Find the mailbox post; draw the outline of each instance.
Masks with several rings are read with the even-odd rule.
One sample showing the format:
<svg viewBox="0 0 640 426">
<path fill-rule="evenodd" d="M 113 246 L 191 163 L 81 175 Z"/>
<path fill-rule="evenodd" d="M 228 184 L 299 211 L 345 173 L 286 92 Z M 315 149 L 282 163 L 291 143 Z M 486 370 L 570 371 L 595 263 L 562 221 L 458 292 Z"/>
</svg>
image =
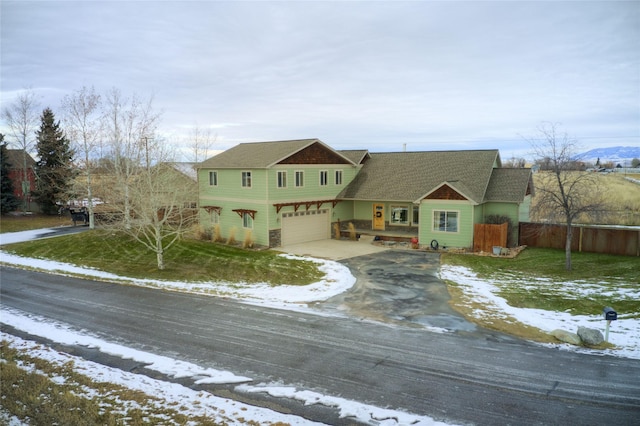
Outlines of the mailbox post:
<svg viewBox="0 0 640 426">
<path fill-rule="evenodd" d="M 603 310 L 603 314 L 604 318 L 607 322 L 606 324 L 605 339 L 608 343 L 609 330 L 611 321 L 617 320 L 617 312 L 615 311 L 610 307 L 606 307 Z"/>
</svg>

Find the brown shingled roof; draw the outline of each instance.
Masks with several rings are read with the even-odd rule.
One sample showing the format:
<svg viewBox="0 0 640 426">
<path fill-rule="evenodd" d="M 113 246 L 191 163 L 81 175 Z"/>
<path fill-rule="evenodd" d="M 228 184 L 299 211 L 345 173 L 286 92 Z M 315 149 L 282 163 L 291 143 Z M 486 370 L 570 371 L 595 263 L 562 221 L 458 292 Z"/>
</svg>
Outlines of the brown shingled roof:
<svg viewBox="0 0 640 426">
<path fill-rule="evenodd" d="M 344 199 L 377 200 L 416 202 L 446 182 L 452 187 L 464 192 L 464 196 L 476 203 L 482 203 L 495 165 L 501 164 L 498 150 L 466 150 L 464 151 L 442 151 L 379 153 L 371 153 L 370 157 L 356 177 L 337 197 Z"/>
<path fill-rule="evenodd" d="M 501 168 L 494 169 L 485 196 L 485 201 L 508 202 L 521 202 L 528 193 L 533 194 L 533 183 L 531 169 L 527 168 Z"/>
<path fill-rule="evenodd" d="M 244 143 L 237 145 L 201 163 L 198 168 L 241 168 L 254 169 L 269 168 L 296 153 L 314 144 L 320 144 L 340 156 L 351 162 L 353 161 L 339 152 L 334 150 L 318 139 L 302 139 L 300 140 L 278 141 L 266 142 Z"/>
<path fill-rule="evenodd" d="M 23 150 L 19 149 L 6 149 L 7 156 L 7 160 L 10 165 L 12 169 L 23 169 Z M 27 164 L 27 168 L 31 168 L 35 167 L 36 162 L 28 153 L 26 158 Z"/>
<path fill-rule="evenodd" d="M 369 155 L 369 150 L 341 150 L 337 151 L 344 156 L 349 159 L 355 164 L 361 164 L 366 160 Z"/>
</svg>

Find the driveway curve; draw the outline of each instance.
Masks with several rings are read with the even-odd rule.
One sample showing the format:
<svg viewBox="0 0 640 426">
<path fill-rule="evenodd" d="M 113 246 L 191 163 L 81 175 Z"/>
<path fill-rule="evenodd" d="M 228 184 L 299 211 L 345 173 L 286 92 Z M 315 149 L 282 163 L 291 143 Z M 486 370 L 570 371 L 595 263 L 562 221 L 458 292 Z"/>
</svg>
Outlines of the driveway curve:
<svg viewBox="0 0 640 426">
<path fill-rule="evenodd" d="M 358 241 L 334 240 L 323 240 L 283 247 L 279 250 L 290 254 L 335 260 L 348 266 L 357 280 L 352 288 L 325 301 L 316 303 L 311 306 L 321 311 L 337 313 L 356 318 L 398 324 L 420 326 L 435 330 L 475 333 L 480 331 L 476 325 L 470 322 L 451 308 L 449 304 L 450 298 L 446 284 L 439 279 L 440 255 L 436 253 L 381 246 L 371 244 L 371 240 L 362 239 Z"/>
<path fill-rule="evenodd" d="M 421 326 L 435 330 L 452 331 L 470 333 L 478 331 L 478 327 L 453 310 L 449 305 L 450 297 L 446 284 L 438 278 L 440 256 L 436 253 L 429 253 L 407 250 L 394 249 L 350 258 L 340 261 L 350 268 L 356 279 L 355 285 L 347 291 L 313 306 L 318 309 L 339 312 L 354 317 L 388 323 Z"/>
</svg>

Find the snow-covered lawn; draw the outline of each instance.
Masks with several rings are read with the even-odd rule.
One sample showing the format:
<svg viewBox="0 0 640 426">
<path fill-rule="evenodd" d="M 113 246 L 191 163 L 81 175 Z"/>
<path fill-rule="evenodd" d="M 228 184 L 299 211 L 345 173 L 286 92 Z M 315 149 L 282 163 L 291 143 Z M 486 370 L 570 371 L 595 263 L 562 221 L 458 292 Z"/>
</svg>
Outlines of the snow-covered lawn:
<svg viewBox="0 0 640 426">
<path fill-rule="evenodd" d="M 505 299 L 498 296 L 501 286 L 510 286 L 512 278 L 506 276 L 492 280 L 481 279 L 470 269 L 458 266 L 442 265 L 439 277 L 456 283 L 470 299 L 483 306 L 482 310 L 475 311 L 473 315 L 479 318 L 486 316 L 498 316 L 509 317 L 519 322 L 539 329 L 546 332 L 561 329 L 574 333 L 581 326 L 600 330 L 605 335 L 606 323 L 601 312 L 590 315 L 573 315 L 567 312 L 554 312 L 540 309 L 518 308 L 509 305 Z M 579 347 L 567 344 L 554 344 L 549 346 L 595 355 L 609 355 L 629 358 L 640 359 L 640 319 L 631 317 L 636 313 L 618 313 L 618 320 L 611 322 L 608 341 L 616 347 L 612 349 L 598 350 Z M 518 276 L 518 288 L 530 287 L 532 291 L 539 291 L 552 286 L 555 292 L 564 292 L 574 298 L 582 296 L 588 297 L 589 293 L 596 292 L 600 293 L 612 291 L 603 282 L 601 286 L 579 282 L 553 282 L 543 279 L 531 279 L 527 282 Z M 621 290 L 615 291 L 615 297 L 619 300 L 640 300 L 640 283 Z"/>
<path fill-rule="evenodd" d="M 361 422 L 385 425 L 406 424 L 431 425 L 439 423 L 430 418 L 407 413 L 383 409 L 278 383 L 250 384 L 251 378 L 236 376 L 232 373 L 203 368 L 187 363 L 127 348 L 47 320 L 12 310 L 0 305 L 0 321 L 19 329 L 63 343 L 91 346 L 111 354 L 137 360 L 169 376 L 193 378 L 194 383 L 238 383 L 238 390 L 245 392 L 265 392 L 275 396 L 294 398 L 308 404 L 321 404 L 337 408 L 342 416 L 356 419 Z M 211 295 L 223 294 L 249 303 L 302 311 L 307 310 L 307 303 L 326 299 L 343 292 L 354 284 L 355 279 L 346 266 L 336 262 L 313 259 L 327 276 L 321 281 L 304 287 L 296 286 L 273 287 L 263 284 L 237 286 L 232 283 L 188 283 L 138 279 L 122 277 L 96 270 L 47 260 L 19 257 L 0 250 L 0 262 L 63 274 L 78 275 L 116 282 L 126 282 L 136 285 Z M 150 394 L 167 393 L 166 400 L 180 403 L 197 412 L 204 410 L 208 413 L 224 410 L 226 422 L 238 425 L 227 414 L 239 411 L 242 419 L 264 423 L 265 419 L 293 424 L 310 424 L 304 419 L 249 406 L 197 392 L 183 386 L 167 384 L 144 376 L 127 373 L 54 351 L 3 333 L 2 338 L 8 340 L 12 346 L 25 349 L 61 363 L 72 359 L 79 370 L 92 377 L 109 377 L 109 381 L 139 388 Z M 589 316 L 573 316 L 568 313 L 510 307 L 498 294 L 501 282 L 480 279 L 468 268 L 444 265 L 441 269 L 441 278 L 455 282 L 463 289 L 466 295 L 487 308 L 474 314 L 480 317 L 488 312 L 508 316 L 528 325 L 547 331 L 560 328 L 574 333 L 579 325 L 604 331 L 605 323 L 600 313 Z M 608 340 L 615 345 L 614 349 L 594 350 L 558 343 L 549 346 L 597 355 L 609 355 L 640 359 L 640 320 L 621 313 L 618 320 L 612 323 Z M 44 230 L 0 234 L 0 243 L 5 244 L 33 239 Z M 578 283 L 562 283 L 567 292 L 598 291 L 594 286 L 587 287 Z M 640 296 L 640 285 L 617 296 L 639 300 Z"/>
</svg>

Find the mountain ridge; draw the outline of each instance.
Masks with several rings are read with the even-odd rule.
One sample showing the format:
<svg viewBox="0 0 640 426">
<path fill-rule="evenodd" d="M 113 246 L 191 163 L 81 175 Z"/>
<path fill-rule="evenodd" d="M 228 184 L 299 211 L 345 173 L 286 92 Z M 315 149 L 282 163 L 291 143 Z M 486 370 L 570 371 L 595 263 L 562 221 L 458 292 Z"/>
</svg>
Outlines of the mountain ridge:
<svg viewBox="0 0 640 426">
<path fill-rule="evenodd" d="M 615 165 L 620 164 L 623 166 L 630 166 L 631 161 L 634 159 L 640 159 L 640 147 L 622 146 L 615 146 L 617 147 L 599 148 L 592 149 L 576 156 L 579 161 L 596 163 L 599 158 L 600 163 L 613 162 Z"/>
</svg>

